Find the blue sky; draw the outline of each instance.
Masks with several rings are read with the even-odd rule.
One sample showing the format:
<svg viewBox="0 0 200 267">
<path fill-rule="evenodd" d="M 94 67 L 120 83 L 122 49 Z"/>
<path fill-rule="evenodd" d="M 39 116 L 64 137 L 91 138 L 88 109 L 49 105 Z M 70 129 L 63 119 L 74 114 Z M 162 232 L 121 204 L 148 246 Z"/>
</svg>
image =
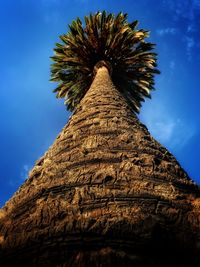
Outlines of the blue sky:
<svg viewBox="0 0 200 267">
<path fill-rule="evenodd" d="M 78 16 L 82 18 L 89 13 L 104 9 L 110 12 L 118 13 L 120 11 L 129 13 L 129 21 L 137 19 L 141 22 L 139 27 L 151 30 L 151 36 L 149 40 L 157 44 L 156 50 L 158 54 L 159 69 L 163 72 L 155 78 L 157 91 L 153 92 L 152 99 L 145 102 L 141 111 L 140 118 L 147 126 L 152 135 L 173 153 L 193 180 L 200 184 L 199 166 L 200 136 L 200 109 L 199 105 L 200 93 L 199 71 L 200 67 L 200 37 L 199 33 L 200 21 L 200 0 L 80 0 L 0 0 L 0 49 L 1 53 L 0 72 L 1 79 L 0 100 L 0 120 L 1 124 L 0 137 L 0 207 L 6 202 L 23 182 L 34 163 L 48 148 L 53 142 L 57 135 L 68 120 L 70 114 L 66 111 L 62 100 L 57 100 L 52 92 L 55 85 L 49 82 L 50 72 L 50 58 L 53 54 L 53 47 L 59 40 L 58 36 L 66 32 L 71 21 Z"/>
</svg>

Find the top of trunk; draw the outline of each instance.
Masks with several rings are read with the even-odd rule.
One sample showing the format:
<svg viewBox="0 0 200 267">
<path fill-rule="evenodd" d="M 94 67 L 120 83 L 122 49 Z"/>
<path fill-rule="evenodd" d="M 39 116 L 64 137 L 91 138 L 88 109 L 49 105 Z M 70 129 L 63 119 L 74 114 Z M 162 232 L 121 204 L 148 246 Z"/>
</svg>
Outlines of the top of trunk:
<svg viewBox="0 0 200 267">
<path fill-rule="evenodd" d="M 94 65 L 94 69 L 93 73 L 94 71 L 94 75 L 95 77 L 99 69 L 105 67 L 109 73 L 110 77 L 112 74 L 112 66 L 109 62 L 104 60 L 100 60 L 100 62 L 99 60 L 95 66 Z"/>
<path fill-rule="evenodd" d="M 199 225 L 199 210 L 200 204 L 198 187 L 187 175 L 176 160 L 168 151 L 152 138 L 145 126 L 139 122 L 136 116 L 118 90 L 114 87 L 106 67 L 102 66 L 98 69 L 93 83 L 73 115 L 53 144 L 41 159 L 37 161 L 28 178 L 22 186 L 0 211 L 0 242 L 2 249 L 4 263 L 13 260 L 21 262 L 25 259 L 29 261 L 31 266 L 45 266 L 51 262 L 53 257 L 57 259 L 54 265 L 73 261 L 75 266 L 87 266 L 86 259 L 93 266 L 97 266 L 91 260 L 95 258 L 100 262 L 100 255 L 108 261 L 117 261 L 120 266 L 120 260 L 132 264 L 140 260 L 149 262 L 149 256 L 154 263 L 162 255 L 171 251 L 172 255 L 180 253 L 178 259 L 183 258 L 182 252 L 186 249 L 190 249 L 194 254 L 197 248 Z M 149 250 L 155 249 L 159 251 L 159 255 L 148 255 L 145 251 L 147 245 Z"/>
</svg>

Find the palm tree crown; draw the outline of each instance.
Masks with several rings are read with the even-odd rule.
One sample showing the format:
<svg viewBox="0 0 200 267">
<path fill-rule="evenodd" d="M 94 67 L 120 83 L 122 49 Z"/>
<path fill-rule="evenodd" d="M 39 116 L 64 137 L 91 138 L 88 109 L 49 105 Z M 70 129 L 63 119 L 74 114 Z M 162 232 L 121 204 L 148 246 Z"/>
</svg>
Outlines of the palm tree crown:
<svg viewBox="0 0 200 267">
<path fill-rule="evenodd" d="M 95 75 L 95 67 L 97 63 L 101 62 L 109 68 L 112 80 L 118 89 L 125 97 L 134 111 L 139 112 L 141 104 L 145 97 L 150 97 L 150 91 L 154 89 L 154 74 L 159 72 L 156 68 L 156 53 L 150 52 L 154 48 L 154 44 L 144 41 L 145 38 L 149 36 L 149 32 L 143 29 L 137 30 L 136 27 L 139 21 L 134 21 L 131 23 L 127 23 L 127 14 L 119 13 L 118 15 L 108 14 L 104 11 L 86 17 L 84 26 L 78 17 L 69 27 L 69 33 L 60 36 L 62 44 L 56 42 L 55 54 L 52 58 L 54 62 L 51 68 L 51 80 L 58 82 L 58 87 L 53 91 L 56 92 L 58 98 L 66 98 L 65 103 L 70 111 L 74 110 L 89 88 Z"/>
</svg>

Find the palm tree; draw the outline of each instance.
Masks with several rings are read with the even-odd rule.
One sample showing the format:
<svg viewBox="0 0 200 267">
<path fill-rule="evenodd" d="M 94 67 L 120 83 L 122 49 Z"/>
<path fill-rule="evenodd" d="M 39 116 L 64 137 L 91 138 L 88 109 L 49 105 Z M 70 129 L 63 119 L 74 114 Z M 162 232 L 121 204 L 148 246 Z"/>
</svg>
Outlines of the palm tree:
<svg viewBox="0 0 200 267">
<path fill-rule="evenodd" d="M 168 266 L 173 263 L 179 266 L 198 266 L 200 214 L 200 192 L 198 187 L 188 176 L 173 156 L 152 137 L 145 126 L 140 123 L 136 115 L 145 97 L 149 97 L 154 84 L 153 79 L 158 70 L 156 68 L 156 54 L 152 52 L 153 44 L 143 41 L 148 35 L 148 31 L 136 29 L 137 21 L 128 24 L 126 14 L 120 13 L 116 16 L 102 11 L 85 18 L 85 26 L 83 26 L 79 18 L 71 24 L 69 33 L 61 35 L 62 44 L 56 44 L 54 60 L 52 67 L 52 80 L 59 82 L 56 89 L 57 97 L 64 98 L 68 109 L 74 111 L 73 115 L 53 144 L 41 159 L 37 161 L 28 178 L 21 187 L 0 211 L 0 258 L 1 266 L 12 266 L 13 262 L 18 266 Z"/>
</svg>

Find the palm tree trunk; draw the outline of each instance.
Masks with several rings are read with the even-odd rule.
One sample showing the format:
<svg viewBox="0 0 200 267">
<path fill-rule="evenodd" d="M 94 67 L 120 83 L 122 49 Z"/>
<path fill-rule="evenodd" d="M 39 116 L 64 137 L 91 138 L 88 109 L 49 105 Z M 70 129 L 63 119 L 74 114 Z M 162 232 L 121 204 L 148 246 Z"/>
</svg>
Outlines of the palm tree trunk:
<svg viewBox="0 0 200 267">
<path fill-rule="evenodd" d="M 199 209 L 200 205 L 199 196 L 200 192 L 196 184 L 192 182 L 173 156 L 168 151 L 152 138 L 145 126 L 140 123 L 122 95 L 114 86 L 106 67 L 100 67 L 91 86 L 72 117 L 45 155 L 36 163 L 27 180 L 0 212 L 0 239 L 1 251 L 0 258 L 1 266 L 10 266 L 13 261 L 21 266 L 134 266 L 169 266 L 175 254 L 179 265 L 181 258 L 183 265 L 178 266 L 188 266 L 187 255 L 182 252 L 186 250 L 195 257 L 197 249 L 197 235 L 200 225 Z"/>
</svg>

